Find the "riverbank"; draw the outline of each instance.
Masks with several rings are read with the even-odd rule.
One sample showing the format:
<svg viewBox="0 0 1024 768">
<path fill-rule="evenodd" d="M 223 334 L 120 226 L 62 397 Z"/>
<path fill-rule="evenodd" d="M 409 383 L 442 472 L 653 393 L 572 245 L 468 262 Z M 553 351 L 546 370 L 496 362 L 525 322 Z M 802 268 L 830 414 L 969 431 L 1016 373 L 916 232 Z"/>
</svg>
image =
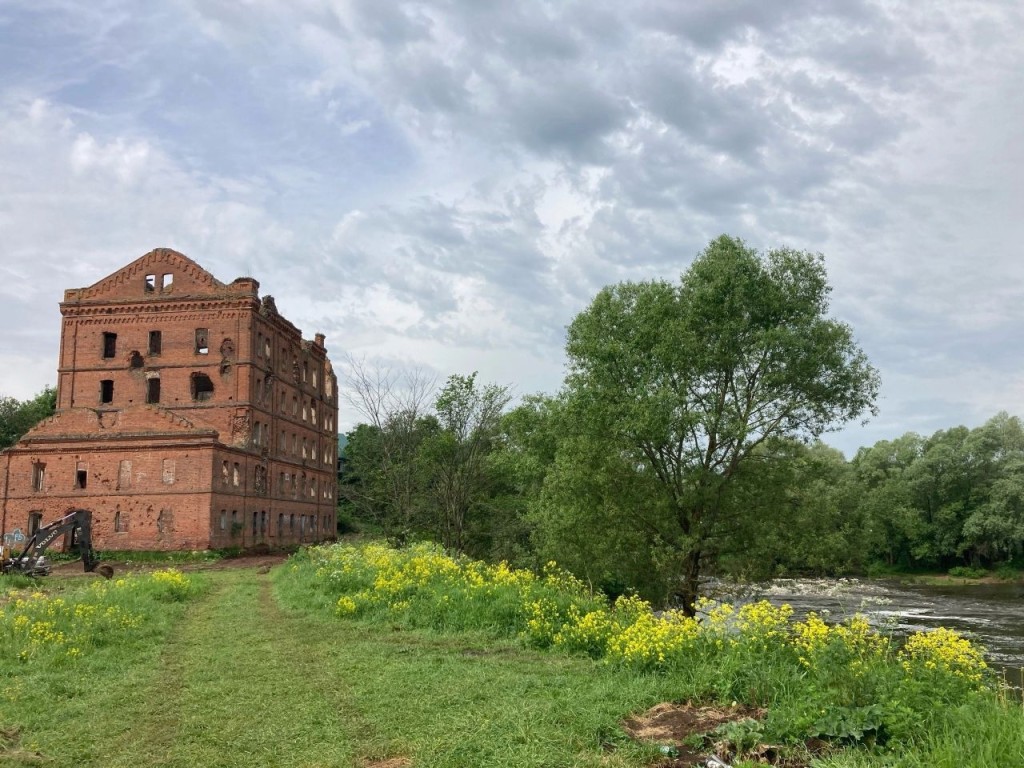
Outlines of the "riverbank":
<svg viewBox="0 0 1024 768">
<path fill-rule="evenodd" d="M 963 575 L 948 573 L 914 573 L 896 574 L 882 578 L 891 579 L 895 578 L 902 583 L 939 586 L 951 585 L 1017 584 L 1015 585 L 1024 585 L 1024 571 L 1015 570 L 1011 572 L 987 572 L 983 575 Z"/>
</svg>

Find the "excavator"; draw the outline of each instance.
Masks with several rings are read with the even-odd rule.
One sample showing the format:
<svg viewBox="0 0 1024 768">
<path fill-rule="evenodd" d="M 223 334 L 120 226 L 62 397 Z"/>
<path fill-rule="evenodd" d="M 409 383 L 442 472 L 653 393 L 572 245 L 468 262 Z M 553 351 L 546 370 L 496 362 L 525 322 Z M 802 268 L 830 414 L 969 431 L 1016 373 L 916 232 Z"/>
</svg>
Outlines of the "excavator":
<svg viewBox="0 0 1024 768">
<path fill-rule="evenodd" d="M 38 577 L 50 575 L 52 568 L 44 553 L 46 549 L 61 536 L 71 533 L 71 549 L 77 549 L 81 556 L 85 572 L 95 572 L 108 579 L 113 576 L 113 568 L 105 564 L 100 564 L 92 548 L 91 533 L 91 513 L 87 510 L 73 510 L 55 522 L 37 529 L 29 538 L 24 548 L 19 555 L 7 556 L 2 545 L 0 548 L 0 574 L 21 574 L 32 577 Z"/>
</svg>

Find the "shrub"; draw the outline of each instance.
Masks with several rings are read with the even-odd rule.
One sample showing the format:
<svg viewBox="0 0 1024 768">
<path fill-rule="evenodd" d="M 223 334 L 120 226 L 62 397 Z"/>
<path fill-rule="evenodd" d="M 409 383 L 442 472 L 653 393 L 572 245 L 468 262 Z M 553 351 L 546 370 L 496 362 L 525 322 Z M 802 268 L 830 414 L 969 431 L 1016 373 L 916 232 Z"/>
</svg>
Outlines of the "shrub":
<svg viewBox="0 0 1024 768">
<path fill-rule="evenodd" d="M 14 598 L 0 609 L 0 657 L 16 658 L 24 663 L 37 660 L 64 661 L 77 659 L 92 649 L 124 641 L 138 635 L 150 618 L 160 611 L 160 602 L 183 600 L 198 593 L 202 587 L 199 583 L 175 570 L 171 569 L 142 576 L 125 577 L 112 581 L 93 581 L 87 586 L 64 595 L 52 595 L 38 590 Z"/>
</svg>

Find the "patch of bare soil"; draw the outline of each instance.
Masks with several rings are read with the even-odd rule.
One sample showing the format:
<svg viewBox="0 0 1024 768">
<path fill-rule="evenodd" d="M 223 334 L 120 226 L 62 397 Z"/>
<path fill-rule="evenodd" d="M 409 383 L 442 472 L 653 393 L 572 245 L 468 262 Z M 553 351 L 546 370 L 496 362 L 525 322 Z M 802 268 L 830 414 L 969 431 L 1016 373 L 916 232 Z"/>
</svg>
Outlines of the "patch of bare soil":
<svg viewBox="0 0 1024 768">
<path fill-rule="evenodd" d="M 285 561 L 289 555 L 285 553 L 269 553 L 220 558 L 216 560 L 176 563 L 154 562 L 103 561 L 103 564 L 112 566 L 115 576 L 133 572 L 146 572 L 173 567 L 185 572 L 247 568 L 259 569 L 261 573 L 266 573 L 273 567 Z M 77 576 L 96 577 L 96 574 L 84 572 L 81 560 L 53 563 L 52 568 L 53 574 L 63 577 L 72 577 Z"/>
<path fill-rule="evenodd" d="M 44 755 L 37 751 L 29 751 L 20 748 L 21 734 L 20 728 L 16 727 L 0 728 L 0 762 L 10 761 L 25 764 L 41 763 L 45 761 Z"/>
<path fill-rule="evenodd" d="M 666 702 L 657 705 L 641 715 L 630 717 L 623 722 L 623 728 L 635 740 L 657 743 L 668 752 L 667 756 L 656 764 L 661 768 L 683 768 L 725 765 L 738 757 L 764 764 L 790 768 L 800 768 L 806 765 L 805 761 L 782 757 L 777 746 L 762 744 L 738 756 L 733 753 L 730 745 L 724 741 L 714 742 L 711 733 L 724 724 L 750 719 L 759 720 L 764 718 L 766 710 L 744 706 L 720 707 Z M 714 756 L 719 762 L 709 761 Z"/>
<path fill-rule="evenodd" d="M 408 768 L 412 765 L 412 761 L 408 758 L 404 757 L 393 757 L 380 760 L 368 760 L 361 763 L 362 768 Z"/>
</svg>

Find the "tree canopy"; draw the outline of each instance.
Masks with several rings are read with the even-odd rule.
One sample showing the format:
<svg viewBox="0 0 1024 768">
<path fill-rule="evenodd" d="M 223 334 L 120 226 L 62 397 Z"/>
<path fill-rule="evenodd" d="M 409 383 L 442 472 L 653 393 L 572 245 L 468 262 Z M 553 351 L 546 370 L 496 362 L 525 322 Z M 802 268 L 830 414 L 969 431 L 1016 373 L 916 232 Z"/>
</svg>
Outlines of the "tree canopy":
<svg viewBox="0 0 1024 768">
<path fill-rule="evenodd" d="M 593 531 L 633 548 L 629 555 L 658 571 L 662 600 L 676 592 L 688 606 L 695 600 L 702 567 L 722 549 L 721 537 L 740 510 L 730 496 L 730 488 L 748 463 L 767 460 L 772 452 L 756 452 L 773 439 L 788 436 L 811 438 L 873 410 L 879 378 L 845 324 L 827 316 L 829 289 L 822 256 L 788 249 L 758 253 L 737 239 L 723 236 L 711 242 L 676 285 L 663 281 L 622 283 L 604 288 L 568 328 L 569 373 L 564 390 L 567 418 L 561 429 L 564 437 L 547 483 L 538 519 L 547 546 L 556 551 L 563 537 L 552 532 L 569 528 Z"/>
<path fill-rule="evenodd" d="M 0 450 L 13 445 L 23 435 L 39 422 L 54 414 L 56 406 L 56 389 L 48 387 L 33 398 L 22 402 L 10 396 L 0 397 Z"/>
</svg>

